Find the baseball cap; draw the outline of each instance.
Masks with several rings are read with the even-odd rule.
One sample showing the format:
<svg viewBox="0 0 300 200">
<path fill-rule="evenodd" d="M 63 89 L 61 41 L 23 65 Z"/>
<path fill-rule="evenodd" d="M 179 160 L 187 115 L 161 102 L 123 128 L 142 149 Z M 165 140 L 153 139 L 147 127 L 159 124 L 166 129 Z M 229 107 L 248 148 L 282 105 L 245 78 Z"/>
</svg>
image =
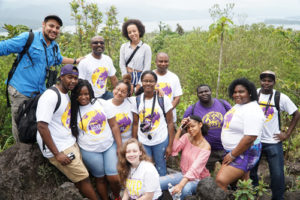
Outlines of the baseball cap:
<svg viewBox="0 0 300 200">
<path fill-rule="evenodd" d="M 63 27 L 63 23 L 61 19 L 61 18 L 56 15 L 49 15 L 45 17 L 44 22 L 48 21 L 49 19 L 53 19 L 57 21 L 61 27 L 62 25 Z"/>
<path fill-rule="evenodd" d="M 79 73 L 78 72 L 78 68 L 75 66 L 71 64 L 68 64 L 64 66 L 61 68 L 60 76 L 63 76 L 69 74 L 77 75 L 77 77 Z M 72 71 L 75 70 L 76 70 L 76 72 Z"/>
<path fill-rule="evenodd" d="M 270 77 L 271 78 L 275 81 L 276 77 L 275 72 L 269 70 L 262 72 L 260 75 L 260 79 L 262 79 L 266 77 Z"/>
</svg>

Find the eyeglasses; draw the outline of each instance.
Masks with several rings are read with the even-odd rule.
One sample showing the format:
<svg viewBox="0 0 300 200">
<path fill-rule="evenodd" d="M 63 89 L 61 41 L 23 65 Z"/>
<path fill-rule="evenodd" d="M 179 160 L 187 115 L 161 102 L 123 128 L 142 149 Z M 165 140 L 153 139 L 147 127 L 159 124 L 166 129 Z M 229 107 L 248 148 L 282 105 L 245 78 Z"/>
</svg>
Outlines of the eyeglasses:
<svg viewBox="0 0 300 200">
<path fill-rule="evenodd" d="M 156 82 L 154 81 L 156 80 L 142 80 L 142 83 L 151 83 L 151 84 Z"/>
<path fill-rule="evenodd" d="M 96 45 L 101 44 L 99 45 L 104 45 L 106 43 L 103 41 L 93 41 L 92 44 Z"/>
</svg>

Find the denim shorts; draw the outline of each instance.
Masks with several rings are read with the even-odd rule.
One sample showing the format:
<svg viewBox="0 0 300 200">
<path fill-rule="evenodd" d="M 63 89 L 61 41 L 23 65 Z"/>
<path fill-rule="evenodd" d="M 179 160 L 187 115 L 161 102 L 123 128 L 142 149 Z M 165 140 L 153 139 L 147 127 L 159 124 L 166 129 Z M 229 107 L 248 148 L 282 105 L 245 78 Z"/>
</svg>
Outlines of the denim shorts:
<svg viewBox="0 0 300 200">
<path fill-rule="evenodd" d="M 236 159 L 232 161 L 229 165 L 247 172 L 253 168 L 258 161 L 260 157 L 261 153 L 262 146 L 261 143 L 257 143 L 259 144 L 252 145 L 250 148 L 240 155 L 236 157 Z"/>
<path fill-rule="evenodd" d="M 106 175 L 111 176 L 116 175 L 118 174 L 117 169 L 117 160 L 118 162 L 117 155 L 117 146 L 115 142 L 114 142 L 110 148 L 103 152 L 94 152 L 86 151 L 82 149 L 80 149 L 82 156 L 83 161 L 87 168 L 93 176 L 98 178 Z"/>
</svg>

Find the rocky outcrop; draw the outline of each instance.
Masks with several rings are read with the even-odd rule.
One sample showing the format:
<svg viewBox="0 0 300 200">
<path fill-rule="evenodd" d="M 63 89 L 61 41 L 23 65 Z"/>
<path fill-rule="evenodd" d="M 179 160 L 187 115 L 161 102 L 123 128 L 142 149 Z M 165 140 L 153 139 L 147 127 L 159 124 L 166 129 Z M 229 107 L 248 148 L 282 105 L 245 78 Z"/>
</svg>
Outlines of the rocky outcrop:
<svg viewBox="0 0 300 200">
<path fill-rule="evenodd" d="M 39 149 L 37 144 L 31 145 L 20 143 L 13 146 L 0 154 L 0 200 L 13 200 L 18 199 L 27 200 L 37 200 L 41 199 L 45 200 L 62 199 L 74 199 L 79 200 L 83 199 L 81 195 L 74 185 L 75 184 L 69 182 L 67 178 L 62 174 L 43 157 Z"/>
</svg>

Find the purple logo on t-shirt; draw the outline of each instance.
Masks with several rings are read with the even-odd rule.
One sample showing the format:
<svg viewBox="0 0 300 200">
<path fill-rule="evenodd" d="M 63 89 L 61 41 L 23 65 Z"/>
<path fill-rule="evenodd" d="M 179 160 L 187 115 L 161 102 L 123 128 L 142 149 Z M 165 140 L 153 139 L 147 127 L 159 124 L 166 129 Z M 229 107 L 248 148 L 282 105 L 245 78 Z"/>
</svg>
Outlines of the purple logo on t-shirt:
<svg viewBox="0 0 300 200">
<path fill-rule="evenodd" d="M 106 123 L 106 116 L 101 112 L 94 111 L 90 111 L 83 116 L 79 126 L 85 133 L 89 133 L 94 135 L 98 135 L 102 133 L 104 131 Z"/>
<path fill-rule="evenodd" d="M 100 89 L 104 88 L 106 85 L 107 78 L 108 76 L 108 72 L 106 68 L 107 67 L 101 67 L 97 68 L 93 73 L 92 76 L 91 80 L 92 79 L 93 86 L 95 86 Z"/>
<path fill-rule="evenodd" d="M 124 113 L 119 113 L 117 114 L 116 115 L 116 120 L 119 126 L 121 134 L 128 131 L 130 127 L 131 123 L 131 121 L 129 117 L 128 118 L 128 114 Z"/>
<path fill-rule="evenodd" d="M 224 129 L 228 129 L 234 113 L 235 111 L 235 109 L 233 108 L 227 112 L 224 117 L 224 122 L 223 127 Z"/>
<path fill-rule="evenodd" d="M 216 112 L 212 111 L 203 116 L 203 122 L 209 125 L 210 129 L 219 128 L 221 128 L 221 125 L 223 121 L 223 116 L 220 112 Z"/>
<path fill-rule="evenodd" d="M 265 105 L 260 105 L 260 108 L 261 106 L 263 112 L 264 112 L 266 118 L 267 118 L 266 120 L 267 122 L 271 120 L 273 117 L 274 113 L 274 109 L 272 105 L 269 106 L 267 112 L 265 112 L 266 108 L 266 106 L 267 102 L 263 101 L 262 101 L 259 103 L 263 104 Z"/>
</svg>

